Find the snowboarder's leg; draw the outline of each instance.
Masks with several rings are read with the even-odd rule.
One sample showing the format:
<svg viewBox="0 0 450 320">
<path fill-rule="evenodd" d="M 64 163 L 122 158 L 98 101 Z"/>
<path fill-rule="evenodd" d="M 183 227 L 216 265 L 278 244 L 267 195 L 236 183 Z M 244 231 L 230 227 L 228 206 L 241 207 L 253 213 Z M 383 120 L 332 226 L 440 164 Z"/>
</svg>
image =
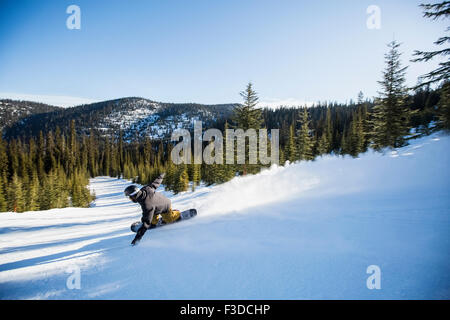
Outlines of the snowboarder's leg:
<svg viewBox="0 0 450 320">
<path fill-rule="evenodd" d="M 162 219 L 161 215 L 154 215 L 150 225 L 149 229 L 153 229 L 153 228 L 161 226 L 163 224 L 165 224 Z M 141 221 L 137 221 L 131 225 L 131 231 L 136 233 L 142 225 L 142 223 Z"/>
<path fill-rule="evenodd" d="M 166 213 L 161 214 L 162 216 L 163 221 L 166 223 L 172 223 L 176 221 L 180 218 L 180 211 L 178 210 L 174 210 L 170 209 L 170 211 Z"/>
<path fill-rule="evenodd" d="M 156 213 L 153 217 L 152 221 L 151 222 L 151 226 L 150 228 L 158 226 L 160 226 L 163 222 L 161 214 L 157 214 L 156 216 Z"/>
<path fill-rule="evenodd" d="M 149 229 L 155 228 L 169 223 L 177 222 L 177 221 L 189 219 L 197 215 L 197 209 L 191 209 L 180 212 L 179 210 L 172 210 L 171 208 L 170 212 L 156 215 L 155 214 L 152 220 Z M 136 232 L 142 225 L 142 221 L 137 221 L 131 225 L 131 231 Z"/>
</svg>

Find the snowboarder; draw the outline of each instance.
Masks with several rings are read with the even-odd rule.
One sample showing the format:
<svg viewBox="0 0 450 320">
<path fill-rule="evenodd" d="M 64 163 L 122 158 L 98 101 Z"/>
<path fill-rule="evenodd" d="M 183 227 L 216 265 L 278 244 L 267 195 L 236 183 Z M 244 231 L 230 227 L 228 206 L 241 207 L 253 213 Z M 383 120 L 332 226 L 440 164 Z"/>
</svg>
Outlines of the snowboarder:
<svg viewBox="0 0 450 320">
<path fill-rule="evenodd" d="M 162 182 L 165 175 L 163 172 L 161 175 L 150 184 L 145 186 L 140 189 L 137 186 L 133 185 L 128 186 L 124 191 L 125 195 L 132 201 L 141 205 L 142 210 L 141 227 L 136 231 L 136 235 L 131 244 L 136 245 L 141 239 L 147 230 L 162 224 L 171 223 L 180 219 L 180 211 L 171 209 L 171 200 L 166 197 L 161 193 L 157 193 L 156 190 Z"/>
</svg>

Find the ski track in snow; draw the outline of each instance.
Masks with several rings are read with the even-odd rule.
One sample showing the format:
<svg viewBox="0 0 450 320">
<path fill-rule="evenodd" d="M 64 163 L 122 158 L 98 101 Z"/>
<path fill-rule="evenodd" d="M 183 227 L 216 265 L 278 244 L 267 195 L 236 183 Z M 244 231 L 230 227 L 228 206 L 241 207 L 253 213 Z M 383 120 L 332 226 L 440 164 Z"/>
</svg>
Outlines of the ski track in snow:
<svg viewBox="0 0 450 320">
<path fill-rule="evenodd" d="M 159 189 L 172 199 L 174 208 L 182 210 L 196 207 L 199 213 L 194 219 L 147 232 L 137 247 L 129 246 L 134 235 L 129 229 L 132 222 L 141 219 L 140 207 L 124 198 L 122 190 L 131 182 L 108 177 L 98 177 L 91 180 L 90 188 L 95 190 L 97 198 L 91 209 L 68 208 L 34 212 L 0 214 L 0 299 L 358 299 L 450 299 L 450 277 L 448 273 L 450 217 L 450 183 L 449 164 L 450 136 L 434 135 L 411 142 L 410 146 L 381 154 L 369 152 L 358 158 L 326 156 L 313 161 L 289 164 L 284 167 L 275 166 L 256 175 L 236 178 L 227 183 L 211 187 L 199 186 L 196 191 L 174 195 Z M 369 290 L 366 286 L 368 265 L 378 265 L 381 269 L 381 290 Z M 80 269 L 81 289 L 69 289 L 66 284 L 75 266 Z"/>
</svg>

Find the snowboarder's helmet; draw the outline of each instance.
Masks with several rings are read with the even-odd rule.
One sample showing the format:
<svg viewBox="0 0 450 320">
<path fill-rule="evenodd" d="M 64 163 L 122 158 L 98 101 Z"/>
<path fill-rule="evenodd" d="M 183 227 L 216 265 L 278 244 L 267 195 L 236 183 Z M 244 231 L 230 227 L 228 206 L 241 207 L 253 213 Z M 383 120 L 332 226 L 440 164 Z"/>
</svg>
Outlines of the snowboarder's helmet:
<svg viewBox="0 0 450 320">
<path fill-rule="evenodd" d="M 137 194 L 140 190 L 137 186 L 133 185 L 131 185 L 126 188 L 125 187 L 124 193 L 126 197 L 133 197 L 137 195 Z"/>
</svg>

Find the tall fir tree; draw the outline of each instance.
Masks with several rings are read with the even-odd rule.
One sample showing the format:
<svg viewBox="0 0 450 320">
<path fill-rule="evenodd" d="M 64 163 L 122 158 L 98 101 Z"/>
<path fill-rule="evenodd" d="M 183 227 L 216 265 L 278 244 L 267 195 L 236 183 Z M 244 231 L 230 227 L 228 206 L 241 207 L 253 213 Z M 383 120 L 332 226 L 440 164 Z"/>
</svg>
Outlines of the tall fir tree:
<svg viewBox="0 0 450 320">
<path fill-rule="evenodd" d="M 193 164 L 192 167 L 192 191 L 195 191 L 196 186 L 198 186 L 200 182 L 201 177 L 200 176 L 200 164 Z"/>
<path fill-rule="evenodd" d="M 50 168 L 55 168 L 56 166 L 57 161 L 55 157 L 55 142 L 53 134 L 51 130 L 46 136 L 46 150 L 44 160 L 44 172 L 48 172 L 52 169 Z M 39 170 L 38 173 L 39 180 L 43 180 L 43 173 L 39 174 Z M 42 151 L 41 147 L 38 147 L 38 152 L 42 154 L 43 151 Z"/>
<path fill-rule="evenodd" d="M 22 182 L 17 173 L 14 173 L 11 182 L 9 189 L 8 188 L 9 211 L 17 212 L 21 212 L 25 211 L 26 204 L 25 202 L 23 186 Z"/>
<path fill-rule="evenodd" d="M 364 126 L 363 127 L 362 111 L 358 107 L 357 111 L 352 113 L 352 119 L 350 127 L 350 131 L 348 135 L 348 141 L 346 141 L 348 144 L 348 151 L 353 157 L 357 157 L 360 153 L 364 152 L 365 139 Z"/>
<path fill-rule="evenodd" d="M 320 137 L 317 141 L 317 145 L 316 150 L 317 148 L 317 153 L 320 155 L 328 153 L 328 151 L 330 147 L 330 143 L 328 139 L 328 135 L 327 132 L 324 131 Z"/>
<path fill-rule="evenodd" d="M 105 146 L 103 162 L 103 171 L 104 175 L 108 176 L 110 175 L 111 159 L 111 146 L 109 137 L 108 136 L 105 140 Z"/>
<path fill-rule="evenodd" d="M 249 82 L 245 90 L 240 93 L 240 94 L 243 99 L 243 104 L 235 107 L 234 110 L 233 120 L 235 124 L 235 128 L 241 129 L 245 131 L 249 129 L 253 129 L 257 130 L 261 128 L 262 121 L 262 112 L 260 108 L 257 108 L 258 98 L 257 94 L 254 90 L 251 82 Z M 250 155 L 248 154 L 251 152 L 256 152 L 256 150 L 251 150 L 246 143 L 245 154 L 246 154 L 245 163 L 241 167 L 242 173 L 245 175 L 249 166 L 247 163 Z"/>
<path fill-rule="evenodd" d="M 447 47 L 439 50 L 431 51 L 420 51 L 416 50 L 414 54 L 417 58 L 411 61 L 416 62 L 426 62 L 432 60 L 437 57 L 440 57 L 442 61 L 438 63 L 438 67 L 419 78 L 420 82 L 417 87 L 422 87 L 437 83 L 440 84 L 440 99 L 437 105 L 438 109 L 437 113 L 438 115 L 437 128 L 449 131 L 450 129 L 450 57 L 450 36 L 442 36 L 433 43 L 439 46 L 447 45 Z M 447 19 L 450 17 L 450 1 L 443 1 L 432 4 L 423 4 L 419 5 L 423 8 L 423 16 L 432 20 Z M 448 27 L 446 31 L 450 31 Z"/>
<path fill-rule="evenodd" d="M 289 128 L 289 135 L 288 142 L 286 148 L 287 160 L 292 163 L 293 162 L 298 158 L 297 148 L 296 141 L 295 131 L 294 124 L 292 124 Z"/>
<path fill-rule="evenodd" d="M 39 193 L 40 185 L 37 174 L 33 172 L 31 180 L 26 189 L 26 205 L 27 211 L 34 211 L 39 210 Z"/>
<path fill-rule="evenodd" d="M 350 154 L 349 149 L 347 141 L 347 135 L 348 133 L 346 128 L 344 125 L 343 131 L 341 136 L 340 147 L 340 153 L 341 155 Z"/>
<path fill-rule="evenodd" d="M 234 164 L 226 164 L 226 146 L 228 142 L 226 134 L 225 133 L 223 141 L 223 151 L 224 149 L 223 156 L 223 166 L 222 164 L 223 172 L 223 182 L 229 181 L 231 179 L 235 176 L 236 169 Z M 224 127 L 224 132 L 226 133 L 226 131 L 229 127 L 229 125 L 227 121 L 226 120 Z"/>
<path fill-rule="evenodd" d="M 121 128 L 119 131 L 118 150 L 118 160 L 121 174 L 124 170 L 124 148 L 123 139 L 124 141 L 123 135 L 123 131 Z M 117 177 L 120 178 L 120 176 Z"/>
<path fill-rule="evenodd" d="M 450 80 L 449 80 L 442 85 L 440 92 L 440 99 L 438 103 L 438 112 L 437 110 L 438 118 L 439 123 L 438 121 L 439 128 L 441 128 L 447 131 L 450 131 Z"/>
<path fill-rule="evenodd" d="M 407 67 L 402 67 L 400 58 L 401 54 L 398 49 L 400 44 L 393 40 L 388 46 L 390 51 L 385 55 L 386 68 L 383 72 L 383 80 L 378 82 L 382 88 L 372 113 L 372 128 L 371 132 L 372 148 L 379 150 L 385 147 L 390 147 L 394 148 L 403 146 L 405 143 L 405 137 L 409 132 L 409 120 L 411 113 L 407 105 L 407 88 L 405 85 L 405 75 Z"/>
<path fill-rule="evenodd" d="M 412 62 L 426 62 L 438 57 L 445 58 L 439 63 L 437 68 L 419 78 L 421 81 L 418 87 L 427 86 L 434 83 L 440 83 L 447 82 L 450 78 L 450 48 L 448 44 L 450 44 L 450 36 L 442 36 L 433 43 L 438 46 L 447 45 L 447 47 L 439 50 L 431 51 L 422 51 L 416 50 L 414 54 L 417 58 L 412 60 Z M 450 17 L 450 1 L 443 1 L 432 4 L 423 4 L 419 5 L 423 8 L 423 16 L 435 20 L 439 20 L 440 18 L 447 19 Z M 446 31 L 450 30 L 448 27 Z"/>
<path fill-rule="evenodd" d="M 306 106 L 300 113 L 300 118 L 298 122 L 300 123 L 300 128 L 297 134 L 297 155 L 299 160 L 311 160 L 314 158 L 313 153 L 313 141 L 310 135 L 310 130 L 309 126 L 310 126 L 309 114 Z"/>
<path fill-rule="evenodd" d="M 8 203 L 6 191 L 7 189 L 8 181 L 7 176 L 8 178 L 8 160 L 7 149 L 5 143 L 0 134 L 0 212 L 2 212 L 7 211 L 8 207 Z"/>
<path fill-rule="evenodd" d="M 331 112 L 331 108 L 328 106 L 326 110 L 325 122 L 324 131 L 323 130 L 321 145 L 322 143 L 324 153 L 328 153 L 332 151 L 333 147 L 333 121 Z"/>
<path fill-rule="evenodd" d="M 8 203 L 5 194 L 5 188 L 6 186 L 3 179 L 0 179 L 0 212 L 3 212 L 7 211 L 8 205 Z"/>
<path fill-rule="evenodd" d="M 49 146 L 48 146 L 46 151 L 45 145 L 43 132 L 41 131 L 40 130 L 39 135 L 37 150 L 37 160 L 36 158 L 38 176 L 42 178 L 45 171 L 45 163 L 44 156 L 47 154 L 49 158 L 51 150 L 49 150 Z"/>
</svg>

